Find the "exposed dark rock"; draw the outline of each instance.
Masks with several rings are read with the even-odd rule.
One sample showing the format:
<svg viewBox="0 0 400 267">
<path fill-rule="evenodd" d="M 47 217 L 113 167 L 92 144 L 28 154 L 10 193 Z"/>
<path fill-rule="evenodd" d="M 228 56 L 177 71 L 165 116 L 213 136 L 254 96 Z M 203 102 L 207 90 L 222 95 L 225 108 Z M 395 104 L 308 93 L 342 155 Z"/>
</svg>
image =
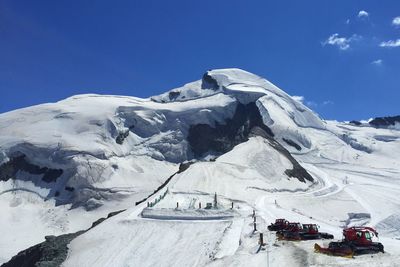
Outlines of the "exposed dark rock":
<svg viewBox="0 0 400 267">
<path fill-rule="evenodd" d="M 179 96 L 180 94 L 180 92 L 174 91 L 170 91 L 168 95 L 169 99 L 172 101 L 176 100 Z"/>
<path fill-rule="evenodd" d="M 239 103 L 237 107 L 234 115 L 231 119 L 227 119 L 224 124 L 215 123 L 215 128 L 207 124 L 203 124 L 191 125 L 187 139 L 193 152 L 196 157 L 200 157 L 206 153 L 211 151 L 219 153 L 225 153 L 231 150 L 235 146 L 248 140 L 249 133 L 253 127 L 257 126 L 261 128 L 269 135 L 273 137 L 272 131 L 263 123 L 262 118 L 255 103 L 250 103 L 246 105 Z"/>
<path fill-rule="evenodd" d="M 116 164 L 112 164 L 111 167 L 115 170 L 119 169 L 118 165 Z"/>
<path fill-rule="evenodd" d="M 114 216 L 126 210 L 127 209 L 123 209 L 123 210 L 116 211 L 109 213 L 107 217 L 105 219 L 104 217 L 99 219 L 92 223 L 92 227 L 91 225 L 90 229 L 93 228 L 109 218 Z"/>
<path fill-rule="evenodd" d="M 41 170 L 44 171 L 44 175 L 42 179 L 44 181 L 48 183 L 54 182 L 58 179 L 57 178 L 61 176 L 63 172 L 63 170 L 59 169 L 49 169 L 45 167 Z"/>
<path fill-rule="evenodd" d="M 194 162 L 183 162 L 185 163 L 181 163 L 179 167 L 179 169 L 177 173 L 181 173 L 187 170 L 193 163 Z"/>
<path fill-rule="evenodd" d="M 350 121 L 350 125 L 351 124 L 358 126 L 362 124 L 361 122 L 355 120 L 351 120 L 353 121 Z"/>
<path fill-rule="evenodd" d="M 378 117 L 370 121 L 369 124 L 375 127 L 384 127 L 391 126 L 395 125 L 396 121 L 398 123 L 400 123 L 400 115 L 398 116 Z"/>
<path fill-rule="evenodd" d="M 45 167 L 40 167 L 29 162 L 26 156 L 27 155 L 23 155 L 23 154 L 12 158 L 7 162 L 0 166 L 0 181 L 6 181 L 10 179 L 14 179 L 18 171 L 23 171 L 29 173 L 33 175 L 43 175 L 42 180 L 47 183 L 55 182 L 63 173 L 63 169 L 52 169 Z"/>
<path fill-rule="evenodd" d="M 116 143 L 121 145 L 122 143 L 123 145 L 123 141 L 129 136 L 129 130 L 128 130 L 124 132 L 120 132 L 116 138 Z"/>
<path fill-rule="evenodd" d="M 217 90 L 219 89 L 219 85 L 217 81 L 211 76 L 210 76 L 207 71 L 203 76 L 202 78 L 202 82 L 201 87 L 203 89 L 210 89 Z"/>
<path fill-rule="evenodd" d="M 299 151 L 301 151 L 301 146 L 296 143 L 293 141 L 289 139 L 283 138 L 282 138 L 284 142 L 293 147 Z"/>
<path fill-rule="evenodd" d="M 74 187 L 66 186 L 65 189 L 67 191 L 72 192 L 76 189 Z"/>
</svg>

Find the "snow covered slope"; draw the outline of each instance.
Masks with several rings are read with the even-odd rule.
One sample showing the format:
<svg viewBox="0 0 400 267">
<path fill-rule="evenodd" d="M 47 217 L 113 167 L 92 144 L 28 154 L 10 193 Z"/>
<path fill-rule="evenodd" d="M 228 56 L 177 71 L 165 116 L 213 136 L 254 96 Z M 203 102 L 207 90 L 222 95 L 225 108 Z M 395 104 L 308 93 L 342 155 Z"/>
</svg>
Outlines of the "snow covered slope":
<svg viewBox="0 0 400 267">
<path fill-rule="evenodd" d="M 117 266 L 228 265 L 263 264 L 266 254 L 256 253 L 257 239 L 252 233 L 252 220 L 248 216 L 254 208 L 259 215 L 261 231 L 277 217 L 285 217 L 290 220 L 317 223 L 340 238 L 341 227 L 356 224 L 367 224 L 376 226 L 386 240 L 388 255 L 376 257 L 378 261 L 388 266 L 400 258 L 399 244 L 396 238 L 400 238 L 399 205 L 400 182 L 399 178 L 400 132 L 394 128 L 381 128 L 322 120 L 311 110 L 265 79 L 239 69 L 209 70 L 200 80 L 147 99 L 120 96 L 78 95 L 53 104 L 46 104 L 0 114 L 0 208 L 7 215 L 1 217 L 0 263 L 5 262 L 22 250 L 44 240 L 45 235 L 58 235 L 88 228 L 92 222 L 112 211 L 128 208 L 128 210 L 100 224 L 72 241 L 65 266 L 108 266 L 112 263 Z M 327 258 L 312 253 L 312 243 L 305 242 L 300 244 L 278 244 L 271 259 L 276 264 L 281 261 L 293 266 L 335 264 L 347 266 L 367 262 L 367 257 L 353 262 Z M 221 216 L 210 216 L 197 210 L 198 206 L 213 202 L 214 193 L 218 194 Z M 162 200 L 147 212 L 152 219 L 142 217 L 141 213 L 147 202 L 153 202 L 161 196 Z M 140 205 L 141 200 L 147 197 L 164 183 L 165 187 Z M 226 216 L 226 211 L 233 201 L 234 215 Z M 188 161 L 193 162 L 187 170 L 180 164 Z M 178 201 L 180 210 L 174 209 Z"/>
</svg>

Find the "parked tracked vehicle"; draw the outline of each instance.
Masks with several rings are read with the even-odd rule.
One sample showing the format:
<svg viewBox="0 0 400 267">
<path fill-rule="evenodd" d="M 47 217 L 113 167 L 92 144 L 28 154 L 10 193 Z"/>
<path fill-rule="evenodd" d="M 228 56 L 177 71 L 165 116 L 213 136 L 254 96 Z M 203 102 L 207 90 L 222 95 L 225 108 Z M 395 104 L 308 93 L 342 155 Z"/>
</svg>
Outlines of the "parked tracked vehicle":
<svg viewBox="0 0 400 267">
<path fill-rule="evenodd" d="M 283 230 L 277 232 L 277 235 L 278 239 L 283 240 L 304 240 L 325 239 L 332 239 L 335 237 L 331 234 L 322 232 L 319 232 L 318 226 L 315 224 L 307 224 L 293 223 L 289 223 L 289 225 L 287 229 Z"/>
<path fill-rule="evenodd" d="M 277 219 L 276 218 L 275 223 L 272 223 L 267 227 L 269 231 L 277 231 L 286 229 L 288 227 L 289 223 L 290 222 L 285 219 Z"/>
<path fill-rule="evenodd" d="M 376 253 L 380 252 L 384 253 L 384 247 L 382 243 L 372 241 L 372 237 L 374 236 L 378 237 L 376 230 L 370 227 L 351 227 L 343 230 L 343 235 L 344 237 L 342 241 L 330 242 L 327 248 L 324 248 L 317 244 L 314 245 L 315 252 L 331 255 L 338 256 L 351 257 L 354 255 Z"/>
</svg>

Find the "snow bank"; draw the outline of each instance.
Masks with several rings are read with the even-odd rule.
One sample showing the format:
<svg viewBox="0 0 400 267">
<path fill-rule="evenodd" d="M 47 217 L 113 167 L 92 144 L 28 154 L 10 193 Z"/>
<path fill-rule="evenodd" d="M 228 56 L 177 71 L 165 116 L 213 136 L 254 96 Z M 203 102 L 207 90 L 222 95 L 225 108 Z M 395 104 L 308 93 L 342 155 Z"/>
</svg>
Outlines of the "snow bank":
<svg viewBox="0 0 400 267">
<path fill-rule="evenodd" d="M 164 220 L 221 220 L 232 219 L 237 213 L 233 210 L 206 209 L 168 209 L 164 208 L 162 209 L 146 208 L 142 210 L 141 217 L 146 218 Z"/>
</svg>

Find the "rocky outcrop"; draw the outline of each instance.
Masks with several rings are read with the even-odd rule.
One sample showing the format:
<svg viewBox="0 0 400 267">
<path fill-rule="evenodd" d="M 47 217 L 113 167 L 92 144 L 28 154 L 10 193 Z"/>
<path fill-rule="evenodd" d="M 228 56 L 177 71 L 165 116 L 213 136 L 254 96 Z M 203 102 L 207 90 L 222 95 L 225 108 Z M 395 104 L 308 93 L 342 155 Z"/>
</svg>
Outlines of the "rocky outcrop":
<svg viewBox="0 0 400 267">
<path fill-rule="evenodd" d="M 0 181 L 6 181 L 10 179 L 14 179 L 17 173 L 20 171 L 26 172 L 33 175 L 42 175 L 42 180 L 47 183 L 55 182 L 63 173 L 63 169 L 53 169 L 46 167 L 41 167 L 33 164 L 28 161 L 26 155 L 22 154 L 12 158 L 7 162 L 0 165 Z"/>
<path fill-rule="evenodd" d="M 369 120 L 369 124 L 375 127 L 384 127 L 393 126 L 397 123 L 400 124 L 400 115 L 398 116 L 378 117 L 370 121 Z"/>
<path fill-rule="evenodd" d="M 215 91 L 219 89 L 219 85 L 217 81 L 207 72 L 203 75 L 202 80 L 201 89 L 210 89 L 215 90 Z"/>
<path fill-rule="evenodd" d="M 233 118 L 226 120 L 224 124 L 219 124 L 216 122 L 214 127 L 206 124 L 192 125 L 189 131 L 188 140 L 195 157 L 200 157 L 207 153 L 211 152 L 223 154 L 231 150 L 235 146 L 248 140 L 252 136 L 261 136 L 269 140 L 272 147 L 273 147 L 287 158 L 293 164 L 293 169 L 284 171 L 287 176 L 296 178 L 302 182 L 309 181 L 313 182 L 314 180 L 312 176 L 295 160 L 288 150 L 284 148 L 281 144 L 274 139 L 274 135 L 270 128 L 263 123 L 262 118 L 255 103 L 250 103 L 246 105 L 242 104 L 238 104 Z M 290 143 L 299 150 L 300 146 L 293 142 Z"/>
<path fill-rule="evenodd" d="M 231 150 L 235 146 L 243 142 L 247 141 L 252 128 L 257 126 L 263 129 L 269 136 L 273 137 L 272 131 L 263 123 L 262 118 L 255 103 L 250 103 L 246 105 L 238 103 L 234 116 L 230 119 L 227 119 L 223 125 L 215 121 L 215 126 L 204 124 L 191 125 L 187 139 L 193 152 L 196 157 L 200 157 L 206 153 L 211 152 L 223 154 Z"/>
<path fill-rule="evenodd" d="M 168 94 L 169 100 L 172 101 L 176 100 L 180 95 L 180 92 L 176 91 L 170 91 Z"/>
<path fill-rule="evenodd" d="M 358 126 L 362 125 L 363 124 L 359 121 L 353 120 L 348 123 Z"/>
<path fill-rule="evenodd" d="M 121 145 L 122 143 L 123 145 L 124 140 L 128 137 L 130 132 L 129 131 L 128 129 L 127 131 L 119 133 L 116 139 L 116 143 Z"/>
<path fill-rule="evenodd" d="M 301 146 L 299 145 L 295 142 L 289 139 L 283 138 L 282 139 L 283 141 L 289 145 L 295 148 L 296 150 L 301 151 Z"/>
</svg>

